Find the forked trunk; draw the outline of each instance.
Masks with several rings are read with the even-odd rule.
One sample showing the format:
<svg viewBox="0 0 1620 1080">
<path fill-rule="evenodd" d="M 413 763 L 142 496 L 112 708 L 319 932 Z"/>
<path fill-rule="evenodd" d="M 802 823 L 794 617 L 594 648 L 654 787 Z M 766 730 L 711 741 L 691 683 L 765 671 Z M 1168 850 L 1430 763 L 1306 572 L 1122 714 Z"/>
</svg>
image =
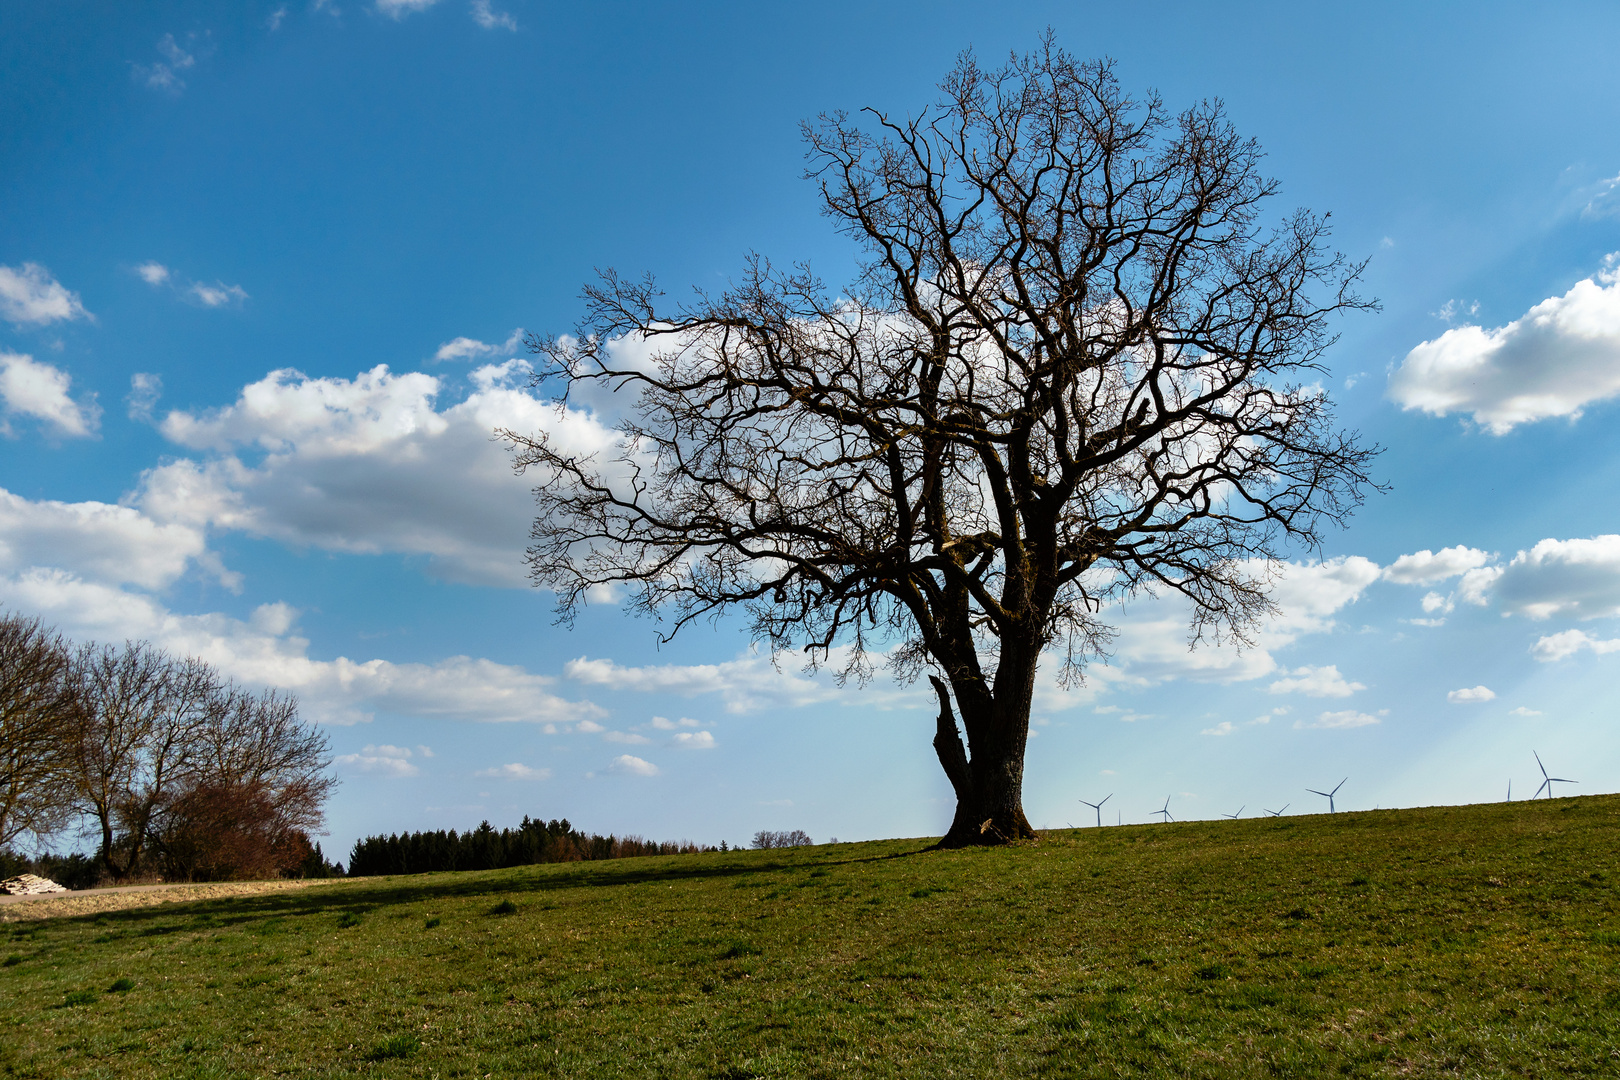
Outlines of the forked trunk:
<svg viewBox="0 0 1620 1080">
<path fill-rule="evenodd" d="M 969 731 L 975 733 L 971 761 L 962 742 L 944 682 L 931 675 L 941 706 L 934 743 L 935 750 L 957 796 L 957 805 L 951 828 L 937 845 L 942 848 L 1003 844 L 1036 837 L 1023 811 L 1021 797 L 1024 752 L 1027 740 L 1028 704 L 997 702 L 1001 709 L 1012 703 L 1014 714 L 988 717 L 982 723 L 969 725 Z"/>
</svg>

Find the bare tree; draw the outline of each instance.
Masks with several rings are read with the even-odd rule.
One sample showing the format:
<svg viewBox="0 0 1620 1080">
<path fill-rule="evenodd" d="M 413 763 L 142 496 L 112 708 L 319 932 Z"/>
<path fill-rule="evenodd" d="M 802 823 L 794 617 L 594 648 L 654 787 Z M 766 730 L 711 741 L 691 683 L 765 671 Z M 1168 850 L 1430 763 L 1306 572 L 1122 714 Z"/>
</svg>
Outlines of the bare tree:
<svg viewBox="0 0 1620 1080">
<path fill-rule="evenodd" d="M 70 753 L 81 714 L 77 707 L 71 676 L 71 650 L 56 633 L 36 619 L 13 614 L 0 618 L 0 849 L 5 849 L 23 835 L 46 836 L 63 826 L 69 818 L 71 805 L 72 762 Z"/>
<path fill-rule="evenodd" d="M 85 715 L 76 749 L 77 810 L 89 821 L 98 841 L 98 857 L 105 872 L 120 881 L 139 872 L 155 812 L 187 782 L 193 769 L 193 755 L 210 703 L 220 688 L 220 680 L 203 661 L 176 660 L 145 642 L 128 642 L 122 647 L 92 644 L 82 645 L 76 659 L 78 696 Z"/>
<path fill-rule="evenodd" d="M 1269 570 L 1291 545 L 1317 546 L 1322 522 L 1342 520 L 1360 500 L 1372 451 L 1335 427 L 1329 402 L 1315 384 L 1334 313 L 1373 306 L 1353 291 L 1360 269 L 1329 249 L 1325 217 L 1267 214 L 1276 185 L 1259 171 L 1260 148 L 1234 131 L 1217 102 L 1170 114 L 1156 96 L 1126 97 L 1107 62 L 1076 63 L 1047 39 L 1038 50 L 987 73 L 966 53 L 942 85 L 942 100 L 915 118 L 825 116 L 804 130 L 827 215 L 863 249 L 862 273 L 844 295 L 831 294 L 806 267 L 781 273 L 759 258 L 727 293 L 666 308 L 653 282 L 608 274 L 584 292 L 589 310 L 576 338 L 532 339 L 539 381 L 605 385 L 630 406 L 614 454 L 572 454 L 545 436 L 502 431 L 539 484 L 529 563 L 534 583 L 555 590 L 566 621 L 597 585 L 630 585 L 632 608 L 669 616 L 667 633 L 740 605 L 759 638 L 864 679 L 878 650 L 903 678 L 928 672 L 941 702 L 934 747 L 958 799 L 946 846 L 1032 837 L 1020 800 L 1032 697 L 1042 656 L 1054 653 L 1070 681 L 1109 646 L 1111 604 L 1145 589 L 1182 594 L 1193 606 L 1191 636 L 1244 636 L 1269 609 Z M 654 345 L 651 363 L 616 345 L 626 337 Z"/>
</svg>

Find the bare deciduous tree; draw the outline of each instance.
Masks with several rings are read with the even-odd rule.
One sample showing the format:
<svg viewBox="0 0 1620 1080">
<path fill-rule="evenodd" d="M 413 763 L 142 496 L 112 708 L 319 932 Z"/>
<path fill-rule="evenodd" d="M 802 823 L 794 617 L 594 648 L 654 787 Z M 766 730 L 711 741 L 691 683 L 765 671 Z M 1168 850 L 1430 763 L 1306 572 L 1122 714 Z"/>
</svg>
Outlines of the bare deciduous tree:
<svg viewBox="0 0 1620 1080">
<path fill-rule="evenodd" d="M 0 849 L 5 849 L 23 835 L 46 836 L 62 826 L 69 815 L 72 775 L 71 749 L 80 717 L 71 681 L 71 650 L 58 635 L 35 619 L 12 614 L 0 619 Z"/>
<path fill-rule="evenodd" d="M 758 258 L 727 293 L 666 308 L 652 282 L 607 275 L 585 291 L 589 311 L 577 338 L 530 340 L 544 360 L 536 380 L 604 384 L 633 403 L 615 456 L 571 454 L 544 436 L 502 431 L 540 485 L 529 563 L 534 583 L 556 590 L 565 620 L 597 585 L 630 585 L 633 608 L 670 617 L 669 632 L 737 605 L 748 610 L 758 637 L 824 663 L 842 642 L 842 674 L 865 677 L 879 648 L 903 677 L 929 672 L 941 704 L 934 746 L 959 800 L 946 846 L 1032 837 L 1020 800 L 1037 665 L 1053 652 L 1071 680 L 1108 647 L 1110 605 L 1145 588 L 1183 595 L 1193 606 L 1192 634 L 1244 636 L 1269 609 L 1268 570 L 1290 545 L 1316 546 L 1323 521 L 1340 521 L 1359 502 L 1372 450 L 1337 428 L 1317 380 L 1333 314 L 1372 306 L 1353 291 L 1359 270 L 1327 247 L 1327 220 L 1306 212 L 1267 217 L 1276 185 L 1259 171 L 1260 149 L 1234 132 L 1217 102 L 1170 114 L 1156 96 L 1126 97 L 1107 63 L 1076 63 L 1050 41 L 992 73 L 965 55 L 943 84 L 939 104 L 915 118 L 825 116 L 805 132 L 827 215 L 864 250 L 862 273 L 845 295 L 833 295 L 804 267 L 781 273 Z M 651 341 L 652 362 L 631 362 L 617 340 Z"/>
</svg>

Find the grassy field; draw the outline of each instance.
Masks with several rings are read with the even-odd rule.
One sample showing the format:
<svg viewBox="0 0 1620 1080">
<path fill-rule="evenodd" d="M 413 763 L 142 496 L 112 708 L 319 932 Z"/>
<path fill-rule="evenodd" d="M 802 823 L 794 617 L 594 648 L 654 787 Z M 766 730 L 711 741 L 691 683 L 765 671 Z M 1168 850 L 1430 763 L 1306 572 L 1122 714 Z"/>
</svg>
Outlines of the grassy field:
<svg viewBox="0 0 1620 1080">
<path fill-rule="evenodd" d="M 1620 795 L 1514 804 L 1078 830 L 1015 849 L 931 852 L 918 840 L 547 866 L 474 874 L 348 880 L 291 892 L 0 927 L 0 1074 L 47 1077 L 532 1077 L 1002 1077 L 1620 1076 Z"/>
</svg>

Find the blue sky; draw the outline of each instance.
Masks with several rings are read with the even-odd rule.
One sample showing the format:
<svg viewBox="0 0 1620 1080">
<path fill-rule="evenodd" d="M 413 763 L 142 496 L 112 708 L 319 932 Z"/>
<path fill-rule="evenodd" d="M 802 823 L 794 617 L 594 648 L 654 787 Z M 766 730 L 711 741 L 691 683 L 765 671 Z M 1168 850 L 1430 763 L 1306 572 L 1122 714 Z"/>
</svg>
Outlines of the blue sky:
<svg viewBox="0 0 1620 1080">
<path fill-rule="evenodd" d="M 818 214 L 797 125 L 825 109 L 918 110 L 964 46 L 993 62 L 1052 27 L 1071 52 L 1114 57 L 1127 89 L 1157 89 L 1173 108 L 1219 96 L 1239 129 L 1261 141 L 1286 206 L 1331 211 L 1342 250 L 1371 260 L 1365 281 L 1384 311 L 1343 321 L 1325 382 L 1346 424 L 1386 447 L 1375 474 L 1392 488 L 1283 573 L 1282 610 L 1250 652 L 1186 648 L 1184 612 L 1146 600 L 1121 613 L 1118 649 L 1079 692 L 1040 695 L 1025 804 L 1037 827 L 1091 820 L 1075 800 L 1112 793 L 1123 820 L 1143 820 L 1165 800 L 1185 818 L 1323 802 L 1303 791 L 1348 777 L 1340 808 L 1484 801 L 1539 784 L 1532 749 L 1585 792 L 1620 790 L 1620 516 L 1612 498 L 1620 475 L 1620 99 L 1612 91 L 1613 6 L 1246 5 L 617 5 L 289 0 L 285 4 L 5 5 L 0 24 L 0 601 L 84 638 L 143 638 L 206 657 L 236 679 L 291 689 L 330 732 L 343 784 L 330 809 L 332 850 L 367 832 L 564 816 L 589 829 L 738 843 L 760 828 L 804 828 L 817 839 L 936 834 L 950 822 L 950 791 L 932 756 L 929 695 L 882 679 L 848 690 L 757 654 L 735 624 L 699 628 L 660 650 L 651 624 L 600 604 L 565 631 L 522 573 L 529 496 L 489 432 L 560 423 L 523 381 L 516 332 L 566 333 L 595 267 L 655 273 L 669 292 L 722 287 L 751 250 L 846 279 L 853 251 Z"/>
</svg>

